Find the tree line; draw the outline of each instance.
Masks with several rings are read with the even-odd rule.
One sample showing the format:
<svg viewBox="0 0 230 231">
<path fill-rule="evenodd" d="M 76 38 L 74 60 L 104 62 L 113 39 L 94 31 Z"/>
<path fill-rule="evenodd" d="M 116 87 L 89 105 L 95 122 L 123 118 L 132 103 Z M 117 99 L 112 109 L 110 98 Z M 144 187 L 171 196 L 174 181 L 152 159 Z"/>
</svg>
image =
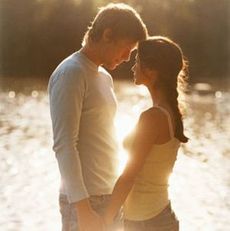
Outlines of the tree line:
<svg viewBox="0 0 230 231">
<path fill-rule="evenodd" d="M 99 7 L 111 2 L 103 0 L 6 0 L 0 0 L 0 76 L 31 76 L 48 78 L 51 73 L 61 60 L 81 47 L 82 38 Z M 205 77 L 212 78 L 224 78 L 228 76 L 230 72 L 230 4 L 230 0 L 141 0 L 128 0 L 123 2 L 128 3 L 138 11 L 146 24 L 151 35 L 161 35 L 168 36 L 178 42 L 182 48 L 190 64 L 190 74 L 193 79 L 197 79 Z M 124 64 L 113 73 L 116 77 L 123 76 L 128 76 L 131 63 Z"/>
</svg>

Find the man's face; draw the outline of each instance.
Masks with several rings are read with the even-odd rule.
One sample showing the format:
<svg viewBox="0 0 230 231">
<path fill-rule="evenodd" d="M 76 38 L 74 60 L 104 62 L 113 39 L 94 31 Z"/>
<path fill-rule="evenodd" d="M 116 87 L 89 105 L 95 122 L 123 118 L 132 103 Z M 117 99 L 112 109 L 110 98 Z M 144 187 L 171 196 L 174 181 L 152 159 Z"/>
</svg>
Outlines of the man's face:
<svg viewBox="0 0 230 231">
<path fill-rule="evenodd" d="M 127 39 L 122 39 L 118 40 L 112 41 L 106 44 L 103 49 L 102 60 L 102 62 L 103 66 L 104 66 L 110 70 L 111 70 L 115 69 L 118 65 L 125 61 L 125 62 L 129 61 L 131 53 L 136 47 L 137 43 L 129 40 Z"/>
</svg>

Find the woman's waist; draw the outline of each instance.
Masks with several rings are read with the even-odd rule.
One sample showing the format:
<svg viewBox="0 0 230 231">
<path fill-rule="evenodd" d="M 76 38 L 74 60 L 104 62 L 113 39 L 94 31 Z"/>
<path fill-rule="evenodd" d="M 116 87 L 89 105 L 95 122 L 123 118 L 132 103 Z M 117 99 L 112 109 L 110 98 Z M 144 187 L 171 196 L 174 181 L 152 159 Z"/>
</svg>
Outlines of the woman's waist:
<svg viewBox="0 0 230 231">
<path fill-rule="evenodd" d="M 169 202 L 168 194 L 167 190 L 159 192 L 152 193 L 154 192 L 140 192 L 132 191 L 127 198 L 124 208 L 124 214 L 126 218 L 126 219 L 135 220 L 143 220 L 148 219 L 154 216 L 164 209 L 168 204 Z"/>
<path fill-rule="evenodd" d="M 148 187 L 141 186 L 139 187 L 136 185 L 135 185 L 130 192 L 128 196 L 129 198 L 133 198 L 134 200 L 138 199 L 139 200 L 147 201 L 148 200 L 152 201 L 156 200 L 160 198 L 164 198 L 167 199 L 168 197 L 168 187 L 167 185 L 163 185 Z"/>
<path fill-rule="evenodd" d="M 141 175 L 136 178 L 135 183 L 133 187 L 133 191 L 141 192 L 145 191 L 144 192 L 148 191 L 153 192 L 163 191 L 167 191 L 168 187 L 168 176 L 163 177 L 163 176 L 155 178 L 154 176 L 153 178 L 147 177 L 143 177 L 143 175 Z"/>
</svg>

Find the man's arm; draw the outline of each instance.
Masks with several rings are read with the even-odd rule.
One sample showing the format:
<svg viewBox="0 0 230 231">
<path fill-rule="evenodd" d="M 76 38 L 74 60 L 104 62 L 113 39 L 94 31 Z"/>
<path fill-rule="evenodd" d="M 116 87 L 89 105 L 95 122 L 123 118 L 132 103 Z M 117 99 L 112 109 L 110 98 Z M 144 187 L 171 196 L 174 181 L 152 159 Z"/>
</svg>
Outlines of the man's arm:
<svg viewBox="0 0 230 231">
<path fill-rule="evenodd" d="M 88 197 L 89 196 L 85 186 L 82 174 L 82 168 L 78 150 L 77 149 L 77 145 L 79 138 L 79 131 L 80 121 L 85 89 L 85 84 L 83 76 L 80 70 L 79 71 L 70 69 L 68 70 L 55 72 L 55 79 L 51 82 L 49 87 L 50 107 L 53 131 L 53 135 L 54 143 L 53 148 L 55 152 L 58 163 L 61 176 L 68 199 L 70 203 L 78 201 Z"/>
<path fill-rule="evenodd" d="M 96 230 L 95 227 L 101 228 L 97 230 L 102 230 L 102 224 L 101 219 L 93 210 L 90 205 L 88 198 L 89 196 L 83 180 L 82 169 L 79 153 L 77 149 L 77 145 L 79 138 L 79 132 L 80 120 L 82 112 L 82 107 L 85 93 L 86 85 L 84 77 L 80 71 L 78 72 L 71 70 L 67 70 L 64 72 L 56 72 L 55 75 L 59 75 L 56 81 L 51 82 L 49 86 L 50 106 L 53 129 L 54 146 L 53 147 L 58 162 L 59 168 L 69 202 L 75 204 L 80 230 Z"/>
</svg>

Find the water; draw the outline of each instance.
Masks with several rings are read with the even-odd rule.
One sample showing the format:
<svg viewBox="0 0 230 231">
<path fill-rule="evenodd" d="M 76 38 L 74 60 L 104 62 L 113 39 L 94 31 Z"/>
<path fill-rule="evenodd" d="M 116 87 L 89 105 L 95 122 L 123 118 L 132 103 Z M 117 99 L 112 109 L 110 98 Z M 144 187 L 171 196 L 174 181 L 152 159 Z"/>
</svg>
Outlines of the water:
<svg viewBox="0 0 230 231">
<path fill-rule="evenodd" d="M 61 225 L 58 207 L 59 172 L 52 148 L 52 138 L 48 104 L 48 98 L 46 92 L 46 84 L 39 80 L 19 80 L 13 78 L 9 79 L 0 79 L 1 86 L 0 97 L 0 186 L 0 231 L 21 231 L 60 230 Z M 194 85 L 193 90 L 185 97 L 188 104 L 187 111 L 187 116 L 185 120 L 186 133 L 190 138 L 190 142 L 181 148 L 175 168 L 170 180 L 170 194 L 172 205 L 176 212 L 181 223 L 181 231 L 225 231 L 230 230 L 230 149 L 229 141 L 230 133 L 230 94 L 226 87 L 217 89 L 213 86 L 207 85 Z M 134 126 L 141 111 L 152 105 L 149 96 L 144 88 L 134 86 L 131 82 L 115 81 L 115 89 L 117 94 L 119 105 L 116 121 L 117 132 L 120 144 L 124 137 Z M 121 149 L 120 156 L 121 163 L 119 171 L 121 171 L 126 161 L 125 151 Z"/>
</svg>

